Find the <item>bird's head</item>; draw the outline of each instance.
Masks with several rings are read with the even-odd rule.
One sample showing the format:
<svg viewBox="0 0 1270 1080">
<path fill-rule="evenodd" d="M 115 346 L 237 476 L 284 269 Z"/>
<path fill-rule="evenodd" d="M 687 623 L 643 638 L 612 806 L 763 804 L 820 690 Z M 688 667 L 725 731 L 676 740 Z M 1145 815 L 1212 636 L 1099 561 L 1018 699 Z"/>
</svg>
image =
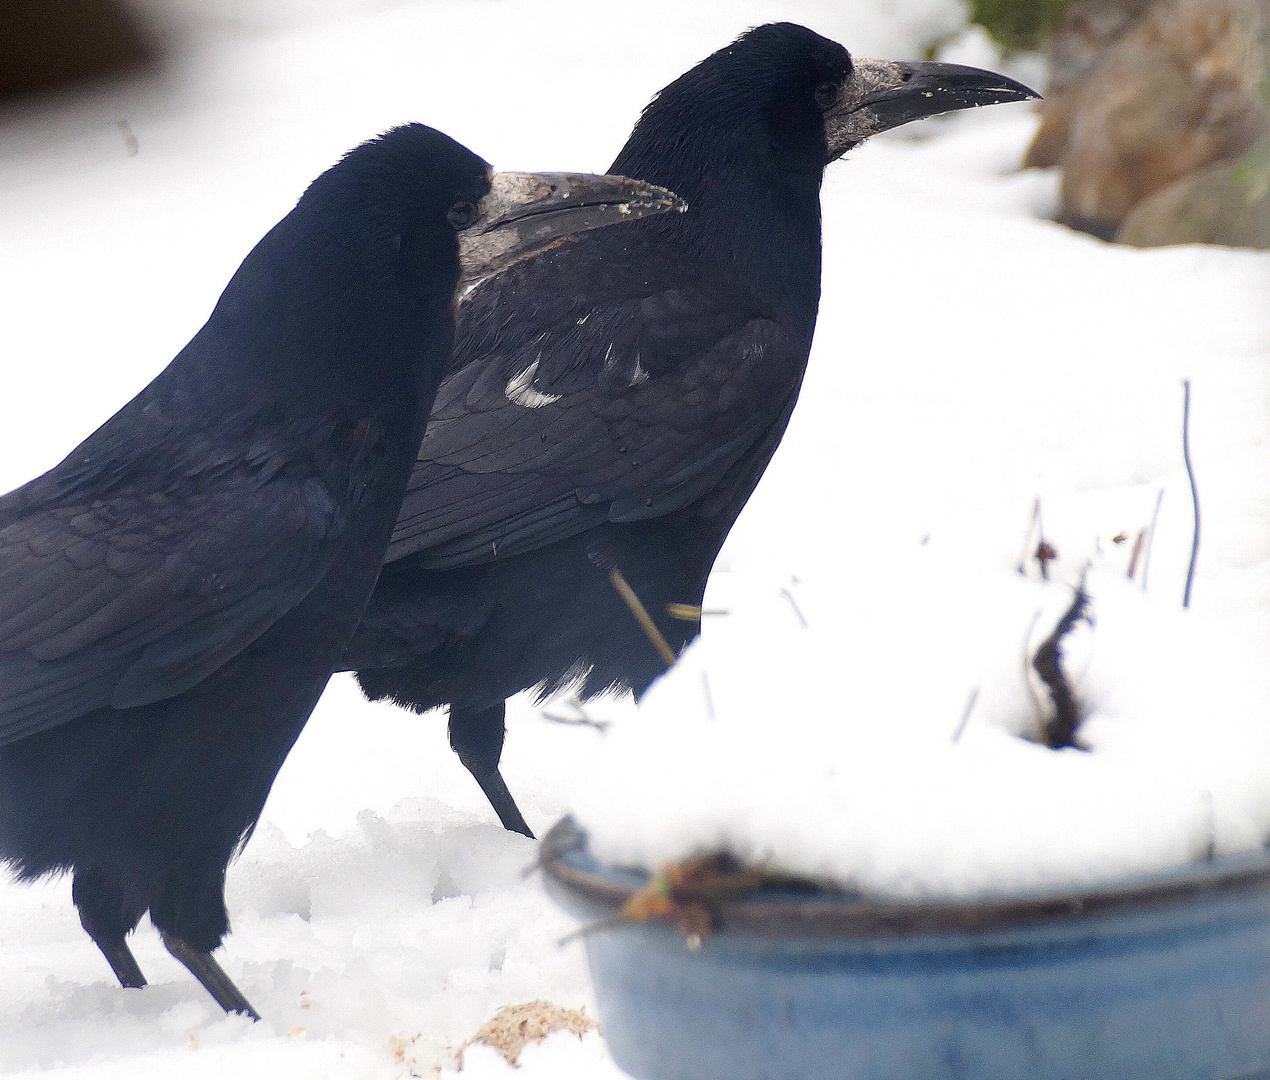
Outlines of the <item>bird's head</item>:
<svg viewBox="0 0 1270 1080">
<path fill-rule="evenodd" d="M 587 230 L 685 207 L 675 194 L 650 183 L 609 175 L 494 172 L 486 162 L 443 133 L 419 124 L 409 124 L 392 130 L 354 149 L 310 187 L 297 210 L 313 204 L 321 230 L 345 229 L 342 243 L 331 244 L 357 273 L 358 250 L 387 267 L 395 265 L 395 276 L 412 291 L 436 278 L 439 284 L 452 277 L 456 259 L 461 283 L 484 278 Z"/>
<path fill-rule="evenodd" d="M 775 23 L 757 27 L 703 63 L 725 70 L 741 60 L 751 68 L 751 76 L 762 79 L 768 97 L 767 120 L 775 144 L 793 152 L 800 149 L 821 168 L 873 135 L 925 117 L 979 106 L 1034 99 L 1040 96 L 1017 81 L 991 71 L 945 63 L 853 59 L 845 48 L 797 24 Z M 811 129 L 823 134 L 824 146 L 812 152 L 811 144 L 820 140 L 798 135 Z M 732 75 L 738 87 L 746 87 L 748 80 Z"/>
<path fill-rule="evenodd" d="M 676 189 L 696 211 L 703 196 L 709 199 L 720 175 L 736 186 L 747 171 L 760 177 L 759 187 L 770 188 L 771 169 L 816 185 L 825 166 L 870 136 L 926 116 L 988 104 L 1031 99 L 1039 96 L 1018 82 L 991 72 L 952 64 L 854 60 L 843 46 L 795 23 L 771 23 L 751 29 L 665 87 L 648 106 L 611 171 L 648 178 Z"/>
<path fill-rule="evenodd" d="M 374 371 L 388 378 L 416 365 L 418 350 L 447 351 L 458 284 L 487 276 L 584 231 L 682 207 L 681 199 L 654 185 L 611 176 L 495 173 L 485 161 L 442 133 L 417 123 L 394 129 L 353 149 L 311 184 L 294 209 L 260 241 L 233 276 L 198 342 L 217 342 L 218 353 L 240 355 L 247 364 L 266 354 L 281 383 L 350 398 L 375 392 Z"/>
</svg>

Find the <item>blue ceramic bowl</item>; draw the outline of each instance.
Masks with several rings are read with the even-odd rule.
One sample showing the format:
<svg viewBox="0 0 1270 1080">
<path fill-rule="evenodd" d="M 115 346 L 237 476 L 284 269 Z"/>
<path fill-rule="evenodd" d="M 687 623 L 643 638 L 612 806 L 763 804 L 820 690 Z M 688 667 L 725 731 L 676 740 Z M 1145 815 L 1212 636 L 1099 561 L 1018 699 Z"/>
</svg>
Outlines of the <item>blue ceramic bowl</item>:
<svg viewBox="0 0 1270 1080">
<path fill-rule="evenodd" d="M 848 894 L 759 891 L 719 905 L 713 934 L 694 952 L 670 926 L 627 923 L 588 935 L 586 946 L 605 1038 L 619 1067 L 640 1080 L 1270 1080 L 1270 856 L 1259 854 L 1059 895 L 1031 895 L 974 904 L 876 903 Z M 566 818 L 543 841 L 543 862 L 549 889 L 558 901 L 583 921 L 610 917 L 647 876 L 601 866 L 588 854 L 584 834 Z"/>
</svg>

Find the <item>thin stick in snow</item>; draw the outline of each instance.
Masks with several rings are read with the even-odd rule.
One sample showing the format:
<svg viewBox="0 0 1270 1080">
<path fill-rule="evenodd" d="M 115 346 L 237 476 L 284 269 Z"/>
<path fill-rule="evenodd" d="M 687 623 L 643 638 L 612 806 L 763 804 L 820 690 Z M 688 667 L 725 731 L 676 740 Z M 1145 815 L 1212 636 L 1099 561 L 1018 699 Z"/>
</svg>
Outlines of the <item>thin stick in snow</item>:
<svg viewBox="0 0 1270 1080">
<path fill-rule="evenodd" d="M 1053 546 L 1045 539 L 1041 509 L 1041 501 L 1038 496 L 1033 503 L 1032 514 L 1025 537 L 1023 552 L 1016 568 L 1017 573 L 1026 576 L 1028 559 L 1035 559 L 1042 579 L 1049 580 L 1049 563 L 1057 558 L 1057 553 Z M 1035 536 L 1035 546 L 1032 545 Z"/>
<path fill-rule="evenodd" d="M 593 719 L 588 713 L 582 701 L 574 694 L 563 703 L 577 713 L 577 717 L 569 717 L 544 709 L 539 709 L 539 715 L 546 721 L 571 726 L 589 726 L 602 733 L 606 731 L 611 725 L 609 721 Z"/>
<path fill-rule="evenodd" d="M 789 602 L 802 628 L 807 629 L 808 623 L 791 591 L 786 587 L 782 587 L 780 592 Z"/>
<path fill-rule="evenodd" d="M 1131 580 L 1134 578 L 1139 560 L 1142 555 L 1147 534 L 1146 528 L 1138 530 L 1131 552 L 1126 574 L 1127 579 Z"/>
<path fill-rule="evenodd" d="M 1055 712 L 1043 725 L 1042 742 L 1051 749 L 1076 748 L 1075 734 L 1083 717 L 1081 706 L 1062 666 L 1062 639 L 1083 619 L 1087 619 L 1088 594 L 1084 590 L 1084 578 L 1076 587 L 1076 594 L 1053 631 L 1037 650 L 1032 661 L 1032 667 L 1048 688 Z"/>
<path fill-rule="evenodd" d="M 1200 510 L 1195 476 L 1190 453 L 1189 438 L 1190 404 L 1190 380 L 1186 378 L 1183 382 L 1184 398 L 1183 407 L 1182 440 L 1183 457 L 1191 492 L 1193 508 L 1193 528 L 1192 543 L 1182 603 L 1183 608 L 1189 607 L 1194 575 L 1196 567 L 1200 536 Z"/>
<path fill-rule="evenodd" d="M 1038 563 L 1042 579 L 1048 581 L 1049 577 L 1048 565 L 1059 556 L 1056 550 L 1046 539 L 1040 538 L 1034 556 Z"/>
<path fill-rule="evenodd" d="M 952 743 L 958 743 L 969 722 L 971 716 L 980 691 L 980 687 L 975 687 L 971 692 L 968 699 L 960 721 L 951 739 Z"/>
<path fill-rule="evenodd" d="M 1015 572 L 1025 576 L 1028 559 L 1033 555 L 1034 551 L 1032 540 L 1034 535 L 1039 539 L 1043 536 L 1041 517 L 1041 502 L 1039 497 L 1034 499 L 1032 513 L 1026 533 L 1022 553 Z"/>
<path fill-rule="evenodd" d="M 1159 517 L 1164 490 L 1160 488 L 1157 493 L 1150 525 L 1148 529 L 1144 553 L 1143 552 L 1141 587 L 1144 593 L 1147 588 L 1147 582 L 1151 552 Z"/>
<path fill-rule="evenodd" d="M 1033 687 L 1031 678 L 1030 645 L 1033 633 L 1042 614 L 1042 610 L 1037 609 L 1030 621 L 1024 636 L 1022 657 L 1023 669 L 1023 681 L 1032 702 L 1034 713 L 1040 723 L 1043 719 L 1043 709 L 1040 701 Z"/>
</svg>

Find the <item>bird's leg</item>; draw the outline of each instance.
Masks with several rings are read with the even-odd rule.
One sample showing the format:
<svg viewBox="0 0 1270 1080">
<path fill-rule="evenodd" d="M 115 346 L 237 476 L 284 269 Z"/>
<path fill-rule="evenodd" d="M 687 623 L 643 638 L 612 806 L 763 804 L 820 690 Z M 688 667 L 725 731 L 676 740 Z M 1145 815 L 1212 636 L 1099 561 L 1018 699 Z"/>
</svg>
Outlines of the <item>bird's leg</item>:
<svg viewBox="0 0 1270 1080">
<path fill-rule="evenodd" d="M 147 986 L 147 981 L 128 946 L 124 935 L 104 929 L 95 924 L 91 916 L 81 910 L 80 915 L 81 925 L 103 954 L 123 988 L 141 988 Z"/>
<path fill-rule="evenodd" d="M 260 1020 L 260 1016 L 214 958 L 209 951 L 196 949 L 168 932 L 160 930 L 161 938 L 167 950 L 187 968 L 220 1006 L 227 1012 L 245 1015 L 256 1021 Z"/>
<path fill-rule="evenodd" d="M 94 875 L 76 872 L 71 894 L 78 910 L 82 927 L 103 954 L 123 988 L 141 988 L 148 984 L 126 941 L 126 935 L 134 928 L 142 912 L 126 902 L 117 890 Z"/>
<path fill-rule="evenodd" d="M 451 705 L 449 715 L 449 738 L 451 747 L 481 787 L 505 829 L 535 839 L 498 770 L 505 736 L 505 705 L 501 701 L 496 705 L 484 708 Z"/>
</svg>

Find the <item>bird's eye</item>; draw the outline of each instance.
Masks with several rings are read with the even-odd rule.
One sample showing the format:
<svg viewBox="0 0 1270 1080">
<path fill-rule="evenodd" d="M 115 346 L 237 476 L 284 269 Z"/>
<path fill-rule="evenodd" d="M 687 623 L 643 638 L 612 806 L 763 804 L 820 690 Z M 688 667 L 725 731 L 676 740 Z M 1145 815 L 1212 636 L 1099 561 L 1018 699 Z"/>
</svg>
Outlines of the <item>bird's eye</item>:
<svg viewBox="0 0 1270 1080">
<path fill-rule="evenodd" d="M 470 227 L 477 219 L 479 215 L 478 207 L 470 202 L 457 202 L 447 211 L 447 219 L 456 230 L 462 230 Z"/>
<path fill-rule="evenodd" d="M 840 90 L 839 84 L 832 82 L 824 82 L 817 86 L 813 93 L 814 101 L 823 109 L 827 109 L 837 100 Z"/>
</svg>

